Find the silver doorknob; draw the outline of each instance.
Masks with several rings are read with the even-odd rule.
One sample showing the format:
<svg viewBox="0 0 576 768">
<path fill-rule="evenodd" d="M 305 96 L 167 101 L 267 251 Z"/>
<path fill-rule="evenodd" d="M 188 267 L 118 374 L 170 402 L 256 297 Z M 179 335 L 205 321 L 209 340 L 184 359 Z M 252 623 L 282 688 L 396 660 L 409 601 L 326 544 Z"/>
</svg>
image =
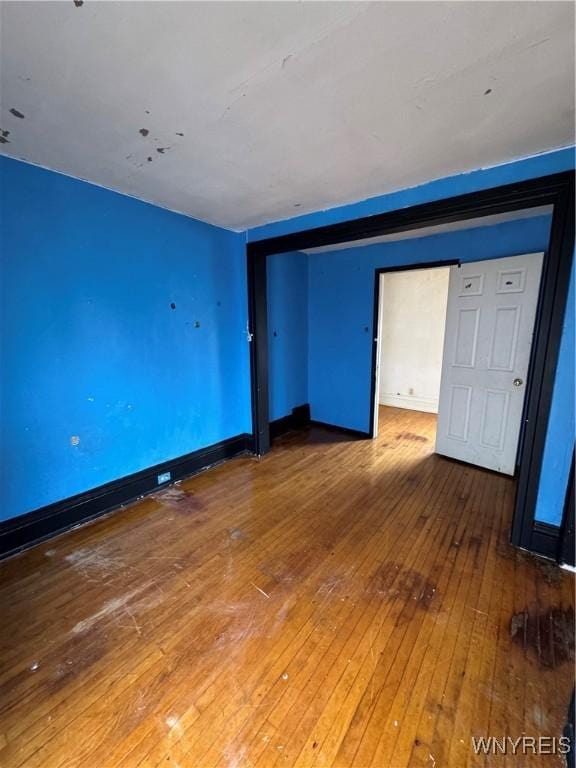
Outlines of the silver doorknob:
<svg viewBox="0 0 576 768">
<path fill-rule="evenodd" d="M 523 385 L 523 380 L 520 378 L 515 378 L 513 382 L 513 383 L 515 387 L 519 387 Z"/>
</svg>

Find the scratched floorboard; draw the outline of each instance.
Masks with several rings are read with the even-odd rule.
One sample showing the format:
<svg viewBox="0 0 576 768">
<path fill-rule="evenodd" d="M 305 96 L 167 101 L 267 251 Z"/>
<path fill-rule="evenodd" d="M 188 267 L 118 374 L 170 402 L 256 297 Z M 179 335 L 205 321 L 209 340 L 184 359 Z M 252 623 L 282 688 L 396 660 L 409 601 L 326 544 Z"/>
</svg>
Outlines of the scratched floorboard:
<svg viewBox="0 0 576 768">
<path fill-rule="evenodd" d="M 264 460 L 238 459 L 0 564 L 0 764 L 5 768 L 149 768 L 153 766 L 261 768 L 276 766 L 372 766 L 390 768 L 493 765 L 562 765 L 559 757 L 474 757 L 471 736 L 560 735 L 572 686 L 574 649 L 574 596 L 571 576 L 512 549 L 507 542 L 514 491 L 511 479 L 434 456 L 435 416 L 382 407 L 379 439 L 370 443 L 316 428 L 284 436 Z"/>
</svg>

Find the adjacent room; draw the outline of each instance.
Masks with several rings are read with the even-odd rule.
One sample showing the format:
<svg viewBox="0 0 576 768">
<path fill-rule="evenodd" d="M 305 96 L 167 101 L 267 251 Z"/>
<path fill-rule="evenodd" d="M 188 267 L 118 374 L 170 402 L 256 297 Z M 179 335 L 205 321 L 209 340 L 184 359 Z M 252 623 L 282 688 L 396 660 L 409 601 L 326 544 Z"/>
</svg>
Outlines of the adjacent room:
<svg viewBox="0 0 576 768">
<path fill-rule="evenodd" d="M 442 266 L 428 268 L 402 269 L 379 274 L 379 311 L 378 330 L 379 346 L 377 359 L 378 377 L 376 392 L 376 407 L 393 407 L 421 412 L 438 414 L 450 267 Z"/>
<path fill-rule="evenodd" d="M 382 768 L 574 765 L 574 597 L 575 299 L 574 295 L 575 5 L 569 2 L 263 2 L 0 0 L 0 765 L 6 768 L 273 768 Z"/>
<path fill-rule="evenodd" d="M 528 376 L 536 318 L 539 304 L 543 253 L 548 249 L 551 209 L 535 208 L 514 213 L 471 220 L 319 248 L 272 258 L 270 289 L 276 291 L 275 282 L 281 274 L 286 286 L 307 268 L 303 259 L 308 256 L 309 285 L 295 296 L 286 291 L 284 302 L 273 295 L 269 303 L 271 370 L 277 374 L 271 385 L 269 402 L 274 436 L 285 426 L 281 418 L 293 408 L 302 417 L 305 402 L 309 418 L 377 439 L 380 421 L 394 415 L 391 409 L 437 414 L 424 420 L 433 431 L 432 442 L 437 453 L 514 476 L 523 434 Z M 308 374 L 308 390 L 302 385 L 290 395 L 284 388 L 283 410 L 278 415 L 278 389 L 295 378 L 286 375 L 287 369 Z M 307 366 L 297 361 L 278 335 L 278 327 L 308 358 Z M 277 317 L 279 311 L 295 322 L 308 315 L 308 326 L 289 327 Z M 410 414 L 396 413 L 396 417 L 410 419 Z"/>
</svg>

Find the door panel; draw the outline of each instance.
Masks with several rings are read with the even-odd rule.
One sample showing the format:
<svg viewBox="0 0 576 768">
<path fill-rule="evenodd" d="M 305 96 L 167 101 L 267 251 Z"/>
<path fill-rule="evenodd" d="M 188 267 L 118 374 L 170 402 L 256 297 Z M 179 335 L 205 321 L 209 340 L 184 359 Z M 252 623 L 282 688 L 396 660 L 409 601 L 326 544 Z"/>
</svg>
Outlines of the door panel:
<svg viewBox="0 0 576 768">
<path fill-rule="evenodd" d="M 488 368 L 493 371 L 513 371 L 515 365 L 518 334 L 521 308 L 517 306 L 496 308 L 495 319 L 490 346 L 490 352 Z"/>
<path fill-rule="evenodd" d="M 475 363 L 479 320 L 479 309 L 461 309 L 458 311 L 457 326 L 457 332 L 456 347 L 454 359 L 454 366 L 463 367 L 474 367 Z"/>
<path fill-rule="evenodd" d="M 472 387 L 453 385 L 451 388 L 451 395 L 449 419 L 449 427 L 448 436 L 453 439 L 462 441 L 466 441 L 468 437 L 468 432 Z"/>
<path fill-rule="evenodd" d="M 505 428 L 507 421 L 509 398 L 509 393 L 501 390 L 487 389 L 484 394 L 484 409 L 482 417 L 482 427 L 481 442 L 484 447 L 498 450 L 502 450 L 504 446 Z"/>
<path fill-rule="evenodd" d="M 510 475 L 514 472 L 540 281 L 543 253 L 536 253 L 451 267 L 437 432 L 436 451 L 441 454 Z"/>
</svg>

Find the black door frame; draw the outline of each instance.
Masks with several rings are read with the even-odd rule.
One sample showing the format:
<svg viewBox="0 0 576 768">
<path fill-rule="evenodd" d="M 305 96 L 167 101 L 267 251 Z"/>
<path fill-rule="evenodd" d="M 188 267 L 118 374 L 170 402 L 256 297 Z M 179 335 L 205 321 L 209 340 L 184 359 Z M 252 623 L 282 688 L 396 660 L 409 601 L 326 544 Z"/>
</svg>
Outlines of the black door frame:
<svg viewBox="0 0 576 768">
<path fill-rule="evenodd" d="M 576 563 L 575 534 L 575 455 L 573 453 L 563 517 L 558 560 L 562 563 L 574 567 Z"/>
<path fill-rule="evenodd" d="M 358 240 L 535 207 L 553 205 L 549 246 L 543 263 L 539 318 L 533 342 L 532 364 L 532 385 L 527 393 L 527 404 L 525 410 L 525 438 L 520 452 L 518 481 L 510 541 L 515 545 L 550 556 L 550 551 L 544 551 L 542 528 L 534 519 L 542 463 L 574 250 L 574 171 L 566 171 L 393 211 L 248 243 L 247 248 L 249 323 L 251 338 L 251 376 L 253 432 L 253 451 L 262 456 L 270 450 L 268 394 L 267 286 L 266 267 L 267 257 L 276 254 Z"/>
</svg>

